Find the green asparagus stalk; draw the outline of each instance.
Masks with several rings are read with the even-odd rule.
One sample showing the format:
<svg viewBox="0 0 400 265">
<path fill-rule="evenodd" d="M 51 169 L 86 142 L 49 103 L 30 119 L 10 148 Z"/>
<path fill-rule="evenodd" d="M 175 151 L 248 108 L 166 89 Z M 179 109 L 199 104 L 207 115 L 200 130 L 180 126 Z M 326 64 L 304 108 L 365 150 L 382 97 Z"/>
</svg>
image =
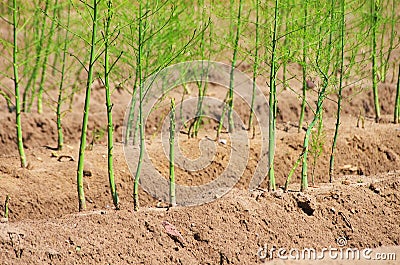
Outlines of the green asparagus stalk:
<svg viewBox="0 0 400 265">
<path fill-rule="evenodd" d="M 20 97 L 19 85 L 18 66 L 18 41 L 17 43 L 18 37 L 18 10 L 17 1 L 13 0 L 13 5 L 12 9 L 13 13 L 13 67 L 14 77 L 15 101 L 16 122 L 17 134 L 17 141 L 20 159 L 21 163 L 21 167 L 26 168 L 27 164 L 26 158 L 24 150 L 22 132 L 21 112 Z"/>
<path fill-rule="evenodd" d="M 334 136 L 331 148 L 330 160 L 329 169 L 329 180 L 332 184 L 333 181 L 334 169 L 334 155 L 337 143 L 337 140 L 339 132 L 340 121 L 341 107 L 342 98 L 344 67 L 344 59 L 345 37 L 345 0 L 341 0 L 341 19 L 340 40 L 341 46 L 340 67 L 339 86 L 338 95 L 337 108 L 336 123 Z"/>
<path fill-rule="evenodd" d="M 112 0 L 109 0 L 107 4 L 107 13 L 105 25 L 104 42 L 105 48 L 104 55 L 105 89 L 106 98 L 107 116 L 108 124 L 107 128 L 108 136 L 108 174 L 111 193 L 114 205 L 116 209 L 119 209 L 119 201 L 115 183 L 113 161 L 113 128 L 112 111 L 113 105 L 111 101 L 110 83 L 109 80 L 111 68 L 109 64 L 110 29 L 111 20 L 113 15 L 112 6 Z"/>
<path fill-rule="evenodd" d="M 276 130 L 277 96 L 276 82 L 277 70 L 277 64 L 276 60 L 277 52 L 277 31 L 279 8 L 279 0 L 275 0 L 274 23 L 272 41 L 271 57 L 270 70 L 270 77 L 269 108 L 269 154 L 268 152 L 269 160 L 269 173 L 268 171 L 269 179 L 269 190 L 275 190 L 276 188 L 275 174 L 274 169 L 274 165 Z"/>
<path fill-rule="evenodd" d="M 56 22 L 56 17 L 58 6 L 57 8 L 58 0 L 55 0 L 51 24 L 49 34 L 47 38 L 48 40 L 45 49 L 44 54 L 44 58 L 42 64 L 42 69 L 38 92 L 37 103 L 38 113 L 42 113 L 43 111 L 43 102 L 42 104 L 43 99 L 44 83 L 46 79 L 47 64 L 49 57 L 50 50 L 52 43 L 52 38 L 54 34 L 55 30 Z"/>
<path fill-rule="evenodd" d="M 170 136 L 169 141 L 170 145 L 169 164 L 170 189 L 169 191 L 170 197 L 170 206 L 174 207 L 176 204 L 175 183 L 175 179 L 174 158 L 174 154 L 175 134 L 175 103 L 174 98 L 171 98 L 170 122 Z"/>
<path fill-rule="evenodd" d="M 62 125 L 62 113 L 61 108 L 63 100 L 63 95 L 64 85 L 66 70 L 66 64 L 67 52 L 69 41 L 69 32 L 67 29 L 65 32 L 63 51 L 62 59 L 61 78 L 59 86 L 59 92 L 57 101 L 56 116 L 58 141 L 57 148 L 58 150 L 62 150 L 63 148 L 64 141 Z M 71 5 L 68 5 L 67 18 L 66 27 L 69 28 L 70 22 Z"/>
<path fill-rule="evenodd" d="M 77 174 L 77 184 L 79 204 L 79 211 L 86 210 L 86 202 L 84 193 L 83 182 L 83 177 L 84 159 L 86 144 L 87 132 L 89 112 L 91 91 L 92 81 L 93 83 L 93 77 L 95 58 L 95 51 L 97 40 L 98 9 L 98 0 L 93 0 L 93 4 L 92 9 L 93 9 L 91 42 L 90 51 L 90 55 L 88 72 L 88 76 L 86 86 L 86 92 L 83 118 L 81 134 L 78 165 Z"/>
</svg>

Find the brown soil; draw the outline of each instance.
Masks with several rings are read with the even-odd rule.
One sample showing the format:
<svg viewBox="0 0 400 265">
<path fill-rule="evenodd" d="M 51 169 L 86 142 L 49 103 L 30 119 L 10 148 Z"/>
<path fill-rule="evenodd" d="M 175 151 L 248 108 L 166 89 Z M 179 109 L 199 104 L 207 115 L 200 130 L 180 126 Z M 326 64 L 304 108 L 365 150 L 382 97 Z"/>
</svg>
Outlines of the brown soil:
<svg viewBox="0 0 400 265">
<path fill-rule="evenodd" d="M 104 92 L 100 87 L 94 87 L 89 125 L 89 141 L 96 138 L 92 149 L 86 151 L 85 171 L 89 173 L 85 178 L 85 189 L 88 206 L 87 212 L 77 213 L 76 173 L 83 102 L 82 92 L 75 95 L 72 112 L 66 114 L 63 123 L 66 145 L 63 151 L 53 151 L 57 138 L 54 112 L 49 109 L 42 115 L 32 113 L 23 115 L 24 142 L 29 163 L 28 168 L 21 169 L 15 142 L 15 113 L 6 112 L 5 102 L 1 100 L 0 129 L 0 200 L 11 195 L 9 221 L 0 224 L 0 264 L 252 264 L 265 262 L 257 257 L 257 251 L 266 244 L 277 247 L 295 248 L 336 246 L 337 237 L 346 237 L 349 247 L 366 248 L 400 245 L 400 127 L 390 122 L 396 84 L 388 83 L 380 86 L 383 119 L 379 125 L 373 122 L 372 95 L 366 92 L 354 95 L 351 101 L 345 100 L 335 163 L 335 183 L 328 184 L 328 166 L 331 142 L 335 124 L 335 106 L 332 101 L 325 106 L 325 126 L 326 140 L 315 170 L 315 186 L 306 193 L 298 193 L 300 169 L 296 170 L 288 193 L 264 191 L 265 183 L 257 190 L 248 191 L 249 181 L 256 168 L 260 155 L 260 143 L 255 140 L 250 141 L 250 156 L 243 175 L 230 193 L 214 202 L 195 207 L 157 208 L 158 201 L 142 190 L 140 192 L 141 211 L 133 212 L 132 192 L 133 181 L 124 156 L 122 140 L 122 126 L 130 95 L 124 90 L 113 93 L 116 146 L 114 150 L 115 174 L 121 205 L 121 211 L 113 210 L 107 176 L 107 157 L 106 136 L 101 135 L 106 123 Z M 278 187 L 284 185 L 287 175 L 301 153 L 304 132 L 298 133 L 297 120 L 300 110 L 299 100 L 291 91 L 287 90 L 279 94 L 279 115 L 275 167 Z M 217 145 L 215 156 L 201 173 L 177 169 L 177 183 L 189 185 L 205 184 L 220 174 L 229 161 L 230 148 L 226 145 Z M 158 133 L 162 114 L 148 120 L 146 127 L 149 136 L 146 140 L 151 158 L 158 171 L 167 176 L 168 164 Z M 193 159 L 209 153 L 198 143 L 215 137 L 215 122 L 209 121 L 197 139 L 187 139 L 187 135 L 179 134 L 179 141 L 184 154 Z M 183 244 L 170 238 L 161 224 L 167 220 L 180 231 L 184 239 Z M 208 93 L 213 96 L 223 98 L 225 92 L 213 86 Z M 360 110 L 365 119 L 365 128 L 356 127 Z M 245 119 L 248 115 L 248 108 L 237 107 L 240 116 Z M 309 175 L 313 171 L 310 158 Z M 306 119 L 312 118 L 309 109 Z M 5 210 L 1 204 L 0 213 Z M 100 131 L 95 138 L 95 131 Z"/>
</svg>

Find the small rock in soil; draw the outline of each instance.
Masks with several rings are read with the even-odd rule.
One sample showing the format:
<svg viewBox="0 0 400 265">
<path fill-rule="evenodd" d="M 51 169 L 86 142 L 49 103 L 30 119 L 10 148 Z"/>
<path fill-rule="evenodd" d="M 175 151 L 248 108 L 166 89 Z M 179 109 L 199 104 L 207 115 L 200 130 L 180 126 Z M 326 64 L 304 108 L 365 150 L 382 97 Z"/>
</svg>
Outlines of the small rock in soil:
<svg viewBox="0 0 400 265">
<path fill-rule="evenodd" d="M 47 255 L 50 260 L 56 259 L 60 259 L 61 258 L 61 254 L 55 250 L 51 249 L 50 249 L 48 250 L 47 250 L 45 254 Z"/>
</svg>

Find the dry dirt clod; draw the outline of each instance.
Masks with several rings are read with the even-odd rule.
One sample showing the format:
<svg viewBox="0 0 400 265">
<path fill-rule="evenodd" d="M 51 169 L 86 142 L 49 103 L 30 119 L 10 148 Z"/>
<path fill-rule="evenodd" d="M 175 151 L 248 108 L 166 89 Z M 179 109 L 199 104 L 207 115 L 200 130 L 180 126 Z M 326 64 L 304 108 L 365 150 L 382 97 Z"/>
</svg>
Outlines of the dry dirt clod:
<svg viewBox="0 0 400 265">
<path fill-rule="evenodd" d="M 60 155 L 57 160 L 57 161 L 61 162 L 68 161 L 75 161 L 75 160 L 72 156 L 68 155 Z"/>
<path fill-rule="evenodd" d="M 26 169 L 31 170 L 34 168 L 33 164 L 32 164 L 28 162 L 26 168 Z"/>
<path fill-rule="evenodd" d="M 378 194 L 380 194 L 381 190 L 375 183 L 371 183 L 369 187 L 369 189 Z"/>
<path fill-rule="evenodd" d="M 350 185 L 352 183 L 350 181 L 346 179 L 347 180 L 343 180 L 342 183 L 342 184 L 346 185 Z"/>
<path fill-rule="evenodd" d="M 83 172 L 83 176 L 89 177 L 92 176 L 92 172 L 89 170 L 85 170 L 84 168 Z"/>
<path fill-rule="evenodd" d="M 283 191 L 280 189 L 277 190 L 270 193 L 276 198 L 280 198 L 278 199 L 282 198 L 283 194 Z"/>
<path fill-rule="evenodd" d="M 55 250 L 51 249 L 50 249 L 45 252 L 47 253 L 45 253 L 50 260 L 59 259 L 61 259 L 61 254 Z"/>
<path fill-rule="evenodd" d="M 84 165 L 83 174 L 85 176 L 92 176 L 92 171 L 93 167 L 92 163 L 88 162 L 85 161 Z"/>
</svg>

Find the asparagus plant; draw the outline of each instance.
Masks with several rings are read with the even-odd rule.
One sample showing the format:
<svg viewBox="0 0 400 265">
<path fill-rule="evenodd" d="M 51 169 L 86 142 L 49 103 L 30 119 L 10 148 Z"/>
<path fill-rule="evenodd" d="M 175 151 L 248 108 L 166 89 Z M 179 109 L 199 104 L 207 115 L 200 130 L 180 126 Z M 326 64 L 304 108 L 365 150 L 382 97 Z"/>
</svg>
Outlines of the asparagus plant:
<svg viewBox="0 0 400 265">
<path fill-rule="evenodd" d="M 381 37 L 380 58 L 380 78 L 382 82 L 386 82 L 387 73 L 390 64 L 389 63 L 393 50 L 395 47 L 395 36 L 397 35 L 396 30 L 397 15 L 396 6 L 397 2 L 396 0 L 392 0 L 392 4 L 390 8 L 391 12 L 389 21 L 390 25 L 390 31 L 389 44 L 385 57 L 385 53 L 383 52 L 384 46 L 384 42 L 385 38 L 383 34 L 387 34 L 384 28 L 383 33 Z"/>
<path fill-rule="evenodd" d="M 378 89 L 378 76 L 377 53 L 377 32 L 379 13 L 381 6 L 379 0 L 370 0 L 371 10 L 371 27 L 372 35 L 371 33 L 372 43 L 372 53 L 371 57 L 372 63 L 372 86 L 374 102 L 375 118 L 375 122 L 379 122 L 381 114 L 380 113 L 380 107 Z"/>
<path fill-rule="evenodd" d="M 204 62 L 207 58 L 205 53 L 206 51 L 206 35 L 204 30 L 200 34 L 200 45 L 199 43 L 200 50 L 200 54 L 202 61 L 202 71 L 200 79 L 196 83 L 198 90 L 198 99 L 197 104 L 196 115 L 193 122 L 189 127 L 188 134 L 189 137 L 197 137 L 199 131 L 203 116 L 203 105 L 204 97 L 206 93 L 208 87 L 208 83 L 206 79 L 208 78 L 208 70 L 209 66 L 208 62 L 205 70 L 204 67 Z M 206 14 L 205 9 L 204 0 L 200 0 L 198 5 L 203 7 L 201 19 L 204 24 L 206 23 Z M 209 28 L 209 48 L 211 48 L 212 36 L 211 38 L 212 31 L 210 22 L 210 18 L 208 18 Z M 208 61 L 210 61 L 211 52 L 209 50 Z"/>
<path fill-rule="evenodd" d="M 142 65 L 143 43 L 145 35 L 143 28 L 143 22 L 144 16 L 143 12 L 142 1 L 139 1 L 137 21 L 138 25 L 138 45 L 136 57 L 138 58 L 136 60 L 138 86 L 137 89 L 139 89 L 139 107 L 138 116 L 140 139 L 140 147 L 138 163 L 136 170 L 134 181 L 134 189 L 133 193 L 134 205 L 134 210 L 137 211 L 139 210 L 139 196 L 138 198 L 140 176 L 144 154 L 145 143 L 143 111 L 142 108 L 144 94 L 143 87 Z"/>
<path fill-rule="evenodd" d="M 62 117 L 63 113 L 61 109 L 62 108 L 63 96 L 64 86 L 66 71 L 67 50 L 69 46 L 69 31 L 70 30 L 65 30 L 64 44 L 63 47 L 61 67 L 61 76 L 60 80 L 58 97 L 57 102 L 56 114 L 57 130 L 58 140 L 57 149 L 62 151 L 63 147 L 64 141 L 62 125 Z M 70 24 L 71 5 L 68 5 L 67 15 L 66 28 L 68 29 Z"/>
<path fill-rule="evenodd" d="M 394 117 L 394 123 L 396 124 L 400 122 L 400 64 L 399 67 L 397 81 L 396 96 L 395 100 Z"/>
<path fill-rule="evenodd" d="M 318 91 L 318 98 L 316 104 L 316 109 L 314 113 L 314 117 L 308 126 L 304 137 L 303 146 L 302 162 L 301 183 L 301 192 L 306 191 L 308 187 L 308 164 L 309 142 L 312 130 L 319 120 L 322 124 L 323 105 L 324 101 L 327 96 L 327 90 L 331 74 L 329 74 L 332 60 L 332 39 L 333 29 L 335 24 L 334 19 L 334 1 L 332 0 L 331 5 L 329 12 L 329 21 L 327 24 L 327 18 L 323 19 L 319 31 L 319 35 L 320 37 L 318 43 L 316 59 L 315 60 L 316 68 L 322 78 L 322 87 Z M 327 43 L 323 43 L 325 38 L 323 32 L 323 31 L 327 30 L 329 34 Z M 321 16 L 325 16 L 325 14 L 321 13 Z M 322 67 L 321 64 L 325 64 Z M 326 26 L 328 23 L 329 27 Z"/>
<path fill-rule="evenodd" d="M 52 39 L 55 31 L 56 21 L 56 17 L 58 6 L 58 0 L 55 0 L 54 5 L 51 24 L 48 36 L 47 37 L 47 41 L 43 56 L 42 69 L 40 81 L 38 90 L 37 103 L 37 109 L 38 113 L 42 113 L 43 111 L 43 102 L 42 104 L 43 99 L 44 83 L 46 79 L 46 74 L 50 50 L 52 43 Z"/>
<path fill-rule="evenodd" d="M 256 81 L 258 74 L 258 70 L 260 62 L 259 61 L 259 47 L 260 32 L 259 17 L 259 10 L 260 2 L 259 0 L 255 0 L 256 17 L 255 20 L 255 37 L 254 58 L 253 71 L 252 82 L 253 80 L 252 94 L 250 110 L 248 125 L 248 131 L 249 129 L 250 131 L 253 126 L 254 111 L 255 94 L 257 85 Z"/>
<path fill-rule="evenodd" d="M 303 3 L 303 13 L 304 11 L 303 18 L 303 28 L 302 49 L 302 85 L 303 83 L 302 90 L 302 100 L 300 116 L 299 121 L 298 132 L 301 132 L 303 126 L 304 116 L 306 106 L 307 102 L 306 98 L 307 84 L 307 56 L 308 46 L 307 39 L 308 41 L 307 35 L 308 19 L 307 21 L 308 13 L 308 0 L 304 0 Z"/>
<path fill-rule="evenodd" d="M 41 20 L 37 19 L 35 25 L 35 41 L 36 45 L 35 46 L 35 62 L 33 67 L 31 73 L 24 90 L 23 97 L 23 112 L 30 112 L 32 107 L 35 96 L 35 91 L 36 81 L 38 77 L 38 73 L 41 62 L 43 51 L 43 44 L 45 37 L 46 20 L 47 16 L 43 16 Z M 45 0 L 45 6 L 43 12 L 46 15 L 49 7 L 49 0 Z M 35 16 L 39 16 L 40 12 L 39 7 Z M 31 94 L 29 100 L 28 97 L 29 93 Z"/>
<path fill-rule="evenodd" d="M 84 158 L 86 145 L 87 135 L 88 119 L 89 115 L 90 103 L 91 92 L 93 80 L 94 65 L 96 60 L 96 51 L 97 35 L 98 13 L 98 0 L 93 0 L 93 6 L 86 5 L 93 11 L 92 18 L 92 26 L 90 48 L 90 52 L 89 65 L 87 70 L 88 74 L 86 85 L 86 91 L 85 100 L 81 133 L 79 154 L 77 174 L 77 185 L 79 204 L 79 211 L 86 210 L 86 202 L 84 192 L 83 184 L 83 180 Z"/>
<path fill-rule="evenodd" d="M 277 54 L 277 28 L 279 16 L 279 0 L 275 0 L 274 19 L 274 23 L 272 35 L 271 61 L 270 64 L 270 78 L 269 83 L 270 87 L 269 96 L 269 150 L 268 154 L 269 162 L 269 169 L 268 173 L 269 179 L 269 190 L 275 190 L 276 188 L 275 176 L 274 165 L 276 130 L 276 124 L 277 102 L 277 70 L 278 70 L 276 58 Z"/>
<path fill-rule="evenodd" d="M 7 193 L 4 206 L 4 218 L 8 219 L 9 215 L 9 207 L 10 197 Z"/>
<path fill-rule="evenodd" d="M 176 204 L 175 183 L 174 153 L 175 135 L 175 103 L 174 98 L 171 98 L 170 120 L 170 133 L 169 142 L 170 146 L 169 159 L 169 169 L 170 187 L 169 191 L 170 201 L 170 206 L 174 207 Z"/>
<path fill-rule="evenodd" d="M 339 132 L 340 121 L 341 107 L 342 100 L 343 80 L 344 71 L 345 37 L 345 29 L 346 25 L 345 20 L 345 11 L 346 9 L 345 4 L 345 0 L 341 0 L 341 11 L 340 18 L 341 16 L 340 27 L 340 44 L 339 75 L 338 96 L 336 116 L 336 122 L 334 135 L 331 150 L 329 168 L 329 180 L 332 184 L 333 181 L 334 169 L 334 155 L 337 143 L 337 140 Z"/>
<path fill-rule="evenodd" d="M 18 16 L 19 18 L 18 11 L 18 7 L 17 0 L 13 0 L 12 10 L 13 18 L 13 23 L 12 21 L 13 29 L 13 71 L 14 75 L 13 82 L 14 80 L 15 98 L 15 107 L 16 119 L 17 137 L 17 141 L 20 159 L 21 167 L 25 168 L 27 165 L 26 157 L 25 155 L 23 141 L 22 133 L 21 110 L 19 83 L 20 82 L 18 72 L 19 63 L 18 56 Z"/>
<path fill-rule="evenodd" d="M 233 133 L 234 127 L 233 115 L 234 97 L 234 73 L 236 65 L 237 55 L 238 50 L 239 46 L 239 41 L 240 37 L 241 27 L 242 19 L 241 21 L 242 9 L 242 0 L 239 0 L 239 4 L 237 16 L 237 22 L 236 33 L 233 45 L 234 45 L 233 49 L 233 53 L 231 65 L 230 76 L 229 89 L 225 100 L 225 104 L 219 121 L 219 125 L 217 131 L 217 139 L 219 139 L 220 135 L 222 129 L 226 111 L 228 111 L 228 131 Z"/>
<path fill-rule="evenodd" d="M 323 126 L 323 113 L 322 111 L 318 119 L 317 124 L 318 125 L 316 130 L 312 130 L 311 135 L 310 153 L 312 157 L 312 167 L 311 180 L 312 186 L 315 186 L 315 171 L 317 164 L 317 162 L 322 153 L 325 140 L 326 137 Z"/>
<path fill-rule="evenodd" d="M 110 66 L 109 49 L 110 44 L 118 37 L 111 39 L 113 33 L 110 30 L 111 21 L 113 16 L 113 11 L 112 0 L 107 1 L 107 12 L 105 20 L 105 31 L 103 36 L 105 49 L 104 52 L 104 83 L 106 100 L 107 114 L 107 119 L 108 123 L 107 127 L 108 137 L 108 174 L 111 193 L 114 205 L 116 209 L 119 209 L 119 202 L 118 195 L 116 190 L 114 174 L 113 157 L 113 132 L 114 128 L 113 126 L 112 111 L 113 105 L 111 101 L 110 82 L 110 73 L 112 69 L 116 62 Z"/>
</svg>

